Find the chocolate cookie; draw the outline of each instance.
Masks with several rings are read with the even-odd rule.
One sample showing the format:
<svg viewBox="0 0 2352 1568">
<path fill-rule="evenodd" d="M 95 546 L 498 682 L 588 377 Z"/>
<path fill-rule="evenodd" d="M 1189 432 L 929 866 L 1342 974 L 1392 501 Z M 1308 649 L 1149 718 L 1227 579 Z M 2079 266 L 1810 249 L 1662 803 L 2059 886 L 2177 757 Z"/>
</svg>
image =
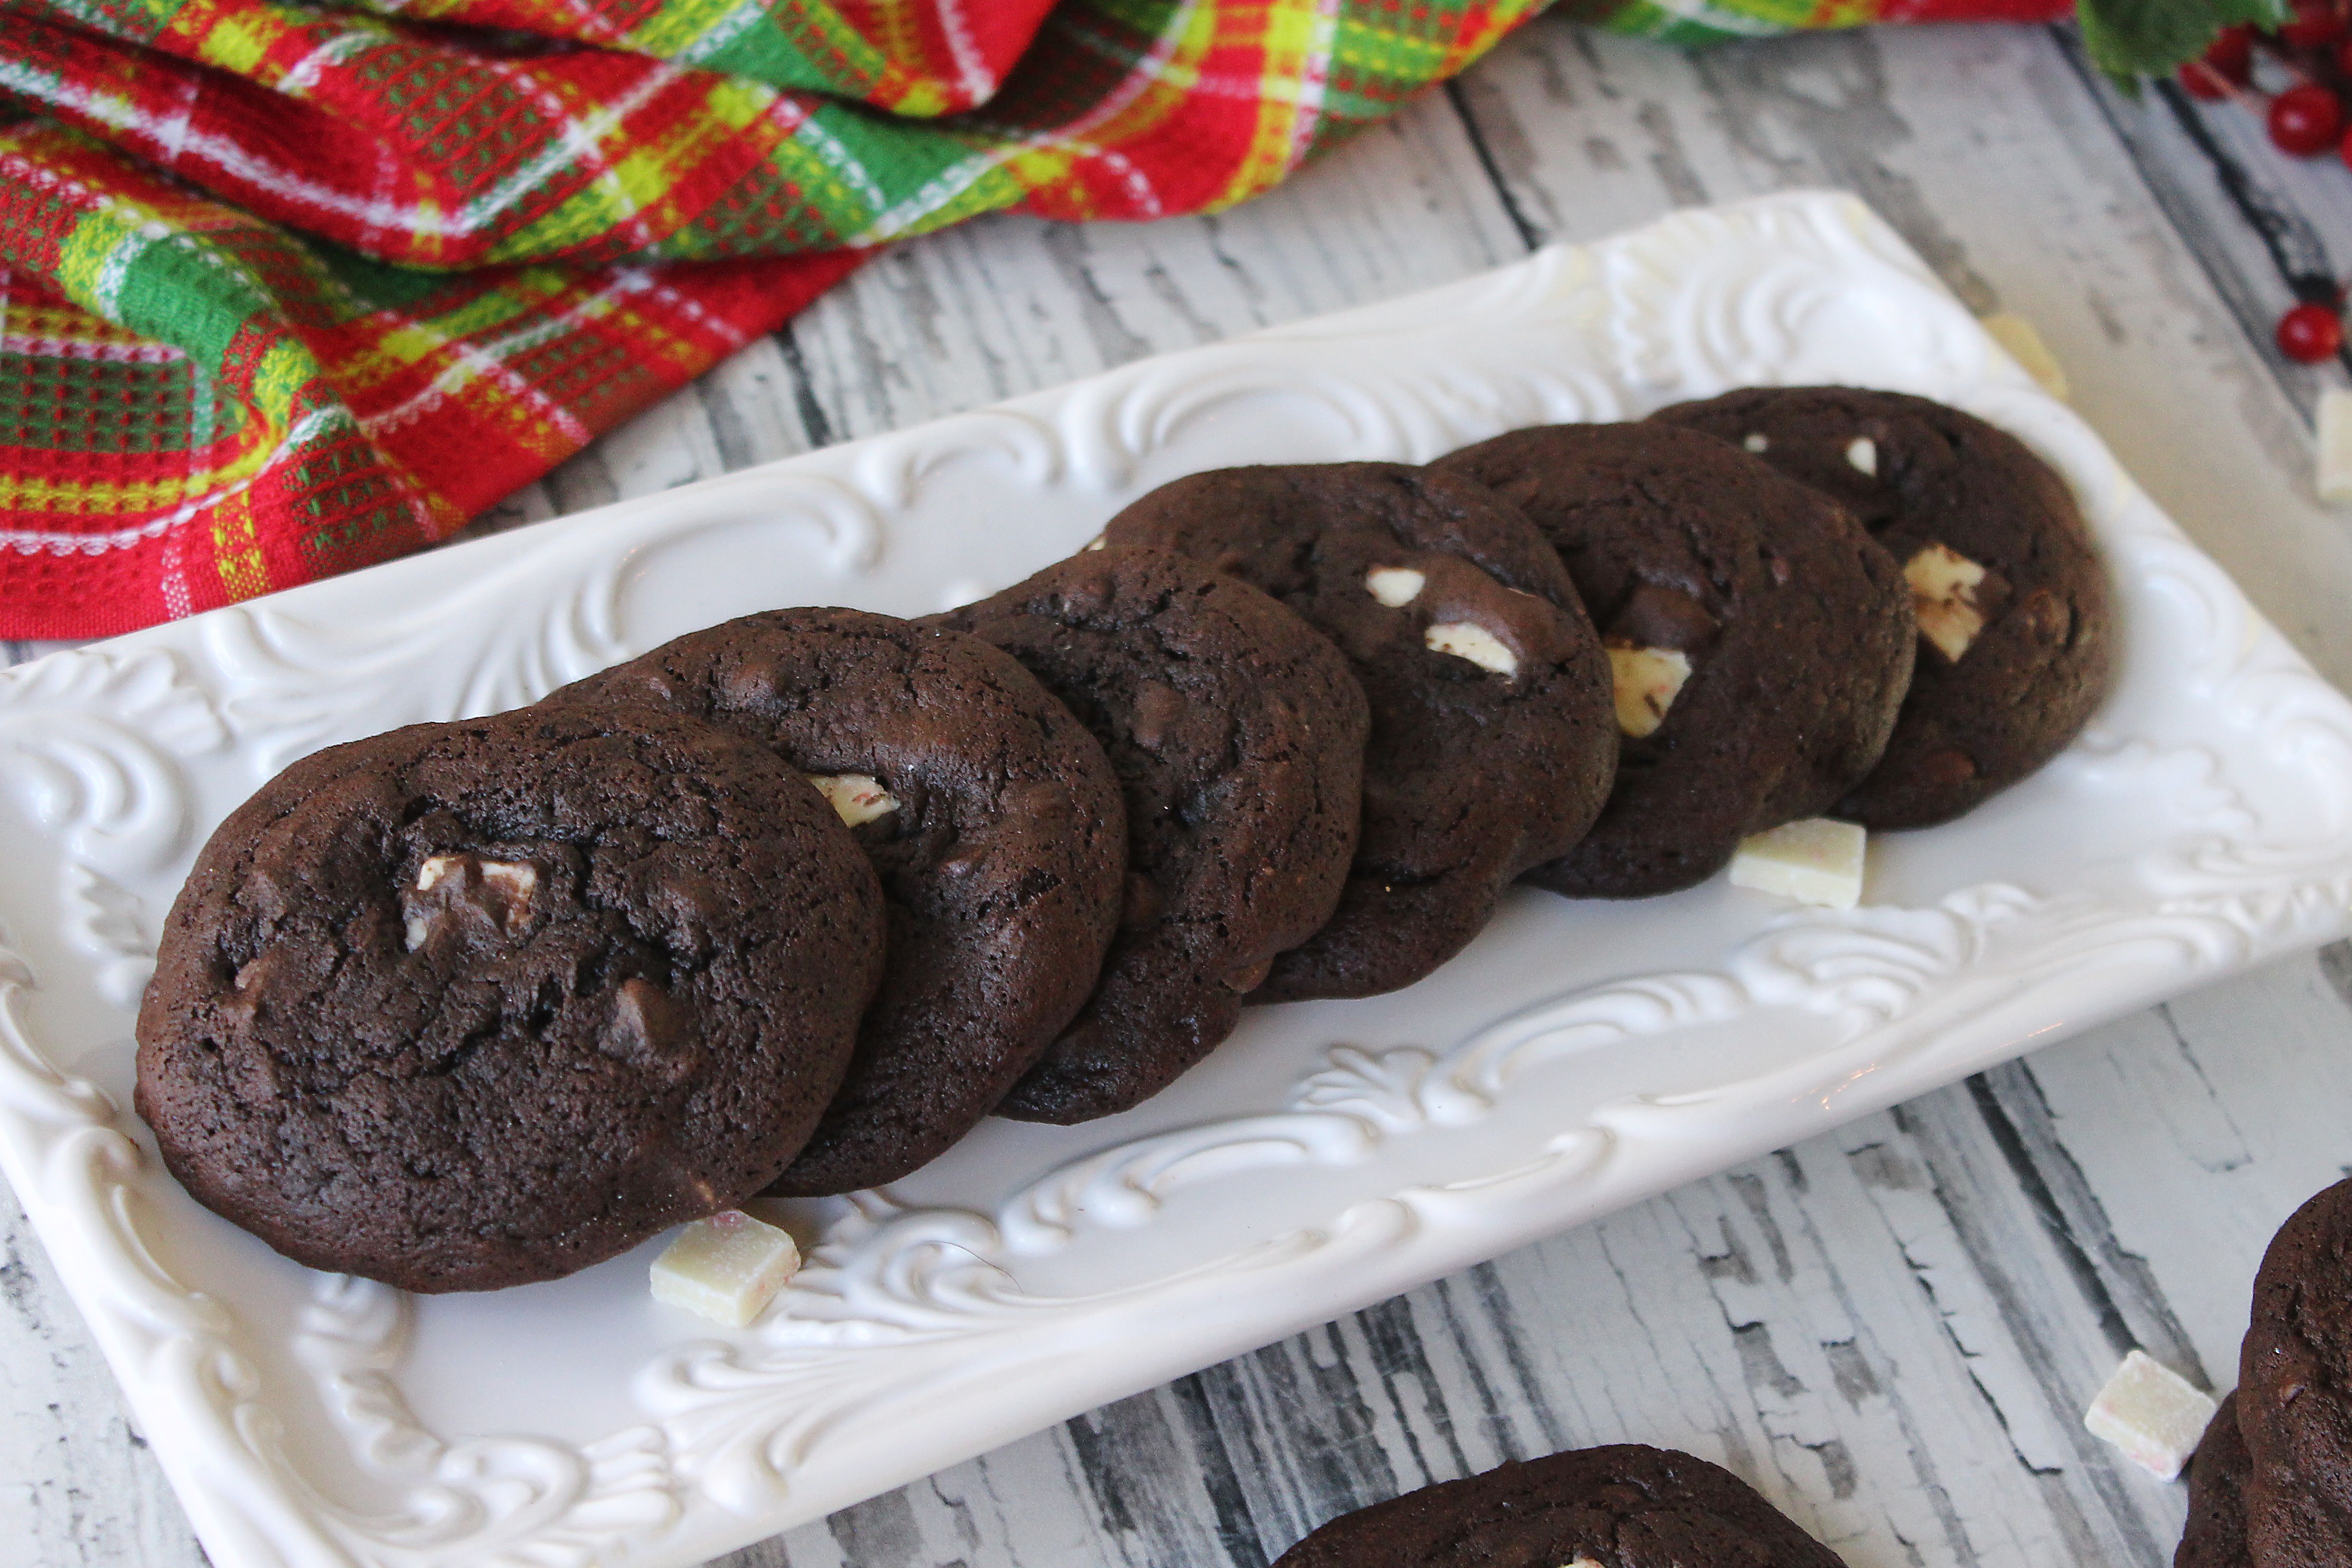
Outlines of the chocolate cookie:
<svg viewBox="0 0 2352 1568">
<path fill-rule="evenodd" d="M 2222 1399 L 2193 1457 L 2188 1473 L 2188 1514 L 2183 1535 L 2173 1558 L 2174 1568 L 2249 1568 L 2243 1485 L 2251 1463 L 2237 1419 L 2235 1392 Z"/>
<path fill-rule="evenodd" d="M 1839 387 L 1751 389 L 1667 409 L 1654 416 L 1739 443 L 1783 473 L 1835 499 L 1855 515 L 1904 569 L 1916 607 L 1919 649 L 1914 681 L 1882 762 L 1837 805 L 1836 814 L 1880 829 L 1926 826 L 1951 819 L 2040 768 L 2080 733 L 2108 689 L 2115 650 L 2108 582 L 2086 526 L 2065 481 L 2014 437 L 1963 412 L 1916 396 Z"/>
<path fill-rule="evenodd" d="M 1094 993 L 1076 1019 L 997 1109 L 1004 1115 L 1067 1124 L 1140 1103 L 1210 1052 L 1237 1025 L 1244 996 L 1261 983 L 1277 955 L 1311 936 L 1334 913 L 1356 848 L 1369 715 L 1362 691 L 1339 651 L 1271 596 L 1165 550 L 1109 548 L 1067 559 L 984 601 L 937 619 L 1010 652 L 1081 720 L 1102 745 L 1125 792 L 1129 836 L 1126 910 Z"/>
<path fill-rule="evenodd" d="M 1607 665 L 1565 570 L 1541 537 L 1517 511 L 1473 481 L 1401 465 L 1363 463 L 1234 468 L 1181 478 L 1140 498 L 1109 523 L 1107 544 L 1168 548 L 1255 584 L 1293 610 L 1347 654 L 1369 700 L 1372 725 L 1364 764 L 1364 813 L 1357 857 L 1335 916 L 1315 937 L 1278 957 L 1255 1000 L 1364 996 L 1396 988 L 1424 976 L 1471 941 L 1518 873 L 1562 853 L 1582 835 L 1608 790 L 1614 754 Z"/>
<path fill-rule="evenodd" d="M 1486 481 L 1520 507 L 1555 544 L 1601 632 L 1616 676 L 1616 713 L 1622 745 L 1615 790 L 1590 835 L 1527 879 L 1570 895 L 1625 897 L 1666 893 L 1703 882 L 1727 862 L 1742 836 L 1825 811 L 1877 764 L 1911 671 L 1915 638 L 1907 591 L 1893 562 L 1843 509 L 1718 439 L 1666 423 L 1556 425 L 1511 433 L 1449 455 L 1435 466 Z"/>
<path fill-rule="evenodd" d="M 2241 1490 L 2249 1561 L 2280 1568 L 2316 1568 L 2352 1563 L 2352 1180 L 2326 1188 L 2297 1210 L 2273 1238 L 2256 1273 L 2249 1329 L 2242 1343 L 2236 1410 L 2248 1462 Z"/>
<path fill-rule="evenodd" d="M 800 609 L 758 613 L 688 636 L 554 695 L 550 703 L 627 697 L 659 701 L 758 740 L 814 780 L 833 801 L 881 875 L 890 926 L 887 968 L 845 1082 L 805 1149 L 771 1190 L 782 1196 L 839 1193 L 897 1179 L 937 1157 L 990 1111 L 1069 1021 L 1092 988 L 1122 906 L 1126 829 L 1118 783 L 1096 740 L 1007 653 L 956 632 L 848 609 Z"/>
<path fill-rule="evenodd" d="M 1326 1522 L 1277 1559 L 1274 1568 L 1552 1568 L 1590 1563 L 1594 1568 L 1843 1568 L 1842 1561 L 1730 1472 L 1687 1454 L 1639 1445 L 1614 1445 L 1507 1464 L 1475 1477 L 1430 1486 Z"/>
<path fill-rule="evenodd" d="M 881 966 L 882 903 L 873 873 L 818 794 L 762 748 L 708 726 L 660 712 L 582 706 L 404 728 L 310 756 L 268 783 L 215 831 L 170 913 L 138 1024 L 137 1109 L 155 1131 L 166 1165 L 197 1199 L 300 1262 L 425 1292 L 484 1289 L 558 1277 L 613 1255 L 666 1227 L 739 1204 L 773 1179 L 802 1145 L 840 1080 Z"/>
</svg>

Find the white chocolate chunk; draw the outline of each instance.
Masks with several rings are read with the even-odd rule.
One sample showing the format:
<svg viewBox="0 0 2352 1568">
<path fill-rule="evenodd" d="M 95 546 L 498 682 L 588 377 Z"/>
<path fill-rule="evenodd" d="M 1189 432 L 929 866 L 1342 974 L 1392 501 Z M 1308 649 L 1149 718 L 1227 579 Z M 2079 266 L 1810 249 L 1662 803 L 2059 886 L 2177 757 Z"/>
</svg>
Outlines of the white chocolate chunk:
<svg viewBox="0 0 2352 1568">
<path fill-rule="evenodd" d="M 741 1211 L 730 1210 L 688 1225 L 651 1265 L 651 1291 L 656 1301 L 689 1311 L 730 1327 L 743 1328 L 754 1322 L 802 1263 L 796 1245 L 787 1232 Z"/>
<path fill-rule="evenodd" d="M 1368 572 L 1365 580 L 1366 589 L 1382 606 L 1396 608 L 1410 604 L 1420 595 L 1426 582 L 1425 573 L 1408 568 L 1376 568 Z"/>
<path fill-rule="evenodd" d="M 1615 711 L 1621 733 L 1632 738 L 1643 738 L 1658 729 L 1693 670 L 1686 653 L 1681 651 L 1610 643 L 1604 646 L 1612 665 Z"/>
<path fill-rule="evenodd" d="M 1100 551 L 1107 548 L 1107 538 L 1103 535 L 1099 534 L 1081 548 L 1081 553 L 1086 553 Z"/>
<path fill-rule="evenodd" d="M 1920 632 L 1950 661 L 1959 661 L 1987 622 L 1978 604 L 1978 591 L 1986 575 L 1983 566 L 1937 543 L 1924 547 L 1905 564 L 1905 576 L 1911 591 L 1915 615 Z"/>
<path fill-rule="evenodd" d="M 1752 454 L 1762 454 L 1769 450 L 1769 438 L 1761 433 L 1750 433 L 1743 438 L 1742 444 L 1747 451 Z"/>
<path fill-rule="evenodd" d="M 1856 437 L 1846 448 L 1846 457 L 1852 466 L 1867 476 L 1876 476 L 1877 472 L 1877 451 L 1874 441 L 1867 437 Z"/>
<path fill-rule="evenodd" d="M 1730 864 L 1730 880 L 1734 885 L 1790 897 L 1806 904 L 1838 909 L 1852 909 L 1859 904 L 1864 873 L 1865 831 L 1857 825 L 1823 818 L 1796 821 L 1742 840 Z"/>
<path fill-rule="evenodd" d="M 2029 319 L 2014 312 L 1996 312 L 1981 319 L 1979 324 L 2041 387 L 2052 396 L 2063 401 L 2070 396 L 2070 387 L 2064 371 Z"/>
<path fill-rule="evenodd" d="M 520 931 L 528 922 L 539 876 L 537 868 L 530 863 L 478 860 L 474 865 L 485 887 L 502 894 L 505 902 L 499 918 L 509 933 Z M 420 864 L 415 890 L 428 893 L 455 872 L 460 872 L 471 858 L 462 853 L 432 855 Z M 413 953 L 429 938 L 432 918 L 430 913 L 412 913 L 404 918 L 405 948 Z"/>
<path fill-rule="evenodd" d="M 480 862 L 479 870 L 485 883 L 502 891 L 515 904 L 526 906 L 535 893 L 538 877 L 537 868 L 527 862 Z M 511 911 L 509 923 L 514 923 Z"/>
<path fill-rule="evenodd" d="M 862 773 L 834 776 L 807 775 L 808 779 L 822 793 L 845 824 L 854 828 L 898 810 L 900 802 L 882 788 L 877 779 Z"/>
<path fill-rule="evenodd" d="M 1516 674 L 1518 666 L 1517 656 L 1510 648 L 1484 627 L 1471 622 L 1446 622 L 1429 625 L 1424 633 L 1424 644 L 1432 651 L 1462 658 L 1490 671 L 1508 676 Z"/>
<path fill-rule="evenodd" d="M 2317 415 L 2315 486 L 2322 502 L 2340 504 L 2352 500 L 2352 392 L 2331 386 L 2322 391 Z"/>
<path fill-rule="evenodd" d="M 2087 1431 L 2121 1449 L 2125 1456 L 2161 1479 L 2176 1479 L 2195 1450 L 2218 1408 L 2216 1401 L 2137 1348 L 2126 1355 L 2091 1405 L 2083 1421 Z"/>
</svg>

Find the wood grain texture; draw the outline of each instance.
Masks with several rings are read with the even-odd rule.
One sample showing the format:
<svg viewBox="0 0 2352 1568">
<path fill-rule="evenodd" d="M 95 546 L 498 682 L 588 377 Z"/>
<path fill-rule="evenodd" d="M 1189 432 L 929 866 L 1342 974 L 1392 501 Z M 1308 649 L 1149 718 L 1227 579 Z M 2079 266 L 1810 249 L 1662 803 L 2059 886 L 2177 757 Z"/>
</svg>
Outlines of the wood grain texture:
<svg viewBox="0 0 2352 1568">
<path fill-rule="evenodd" d="M 1068 1564 L 1261 1565 L 1322 1518 L 1432 1480 L 1589 1441 L 1676 1444 L 1732 1466 L 1861 1567 L 2167 1563 L 2183 1501 L 2084 1434 L 2079 1413 L 2125 1349 L 2137 1344 L 2208 1387 L 2231 1385 L 2253 1265 L 2273 1229 L 2301 1199 L 2352 1166 L 2352 946 L 2219 986 L 1020 1442 L 729 1559 L 732 1568 L 1058 1568 Z M 1523 255 L 1535 243 L 1605 235 L 1679 205 L 1804 184 L 1844 184 L 1869 198 L 1972 308 L 2028 316 L 2068 370 L 2076 402 L 2138 478 L 2333 679 L 2352 685 L 2352 528 L 2312 496 L 2308 418 L 2319 387 L 2345 372 L 2284 366 L 2263 345 L 2294 278 L 2352 246 L 2352 182 L 2332 162 L 2293 166 L 2266 151 L 2251 114 L 2158 91 L 2127 103 L 2097 80 L 2063 32 L 1982 26 L 1819 36 L 1683 55 L 1541 22 L 1456 83 L 1261 202 L 1217 217 L 1080 228 L 992 219 L 898 248 L 768 339 L 505 504 L 478 531 L 553 516 L 970 407 L 1160 351 L 1442 282 Z M 14 1204 L 0 1218 L 0 1564 L 182 1568 L 202 1557 Z"/>
</svg>

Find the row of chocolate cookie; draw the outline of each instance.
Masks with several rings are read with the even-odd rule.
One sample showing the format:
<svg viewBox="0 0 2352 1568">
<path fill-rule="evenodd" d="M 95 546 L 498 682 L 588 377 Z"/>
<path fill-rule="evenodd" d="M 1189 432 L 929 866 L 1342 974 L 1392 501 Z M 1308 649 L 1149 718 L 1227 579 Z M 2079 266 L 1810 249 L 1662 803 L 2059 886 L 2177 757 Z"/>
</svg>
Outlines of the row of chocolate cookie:
<svg viewBox="0 0 2352 1568">
<path fill-rule="evenodd" d="M 551 1279 L 751 1196 L 838 1193 L 897 1178 L 935 1158 L 992 1109 L 1063 1122 L 1107 1113 L 1150 1094 L 1223 1038 L 1273 957 L 1331 915 L 1356 845 L 1367 723 L 1364 695 L 1339 650 L 1258 591 L 1163 551 L 1104 552 L 965 613 L 985 636 L 846 609 L 770 612 L 689 635 L 513 714 L 399 730 L 319 753 L 275 778 L 213 834 L 170 915 L 139 1025 L 138 1101 L 169 1166 L 196 1197 L 299 1260 L 430 1292 Z"/>
<path fill-rule="evenodd" d="M 2011 626 L 2041 637 L 2028 683 L 2059 670 L 2094 696 L 2104 670 L 2104 598 L 2063 486 L 2008 438 L 1934 405 L 1870 394 L 1779 393 L 1760 408 L 1703 404 L 1648 424 L 1520 432 L 1423 469 L 1387 464 L 1234 470 L 1178 482 L 1129 508 L 1093 549 L 987 601 L 922 626 L 850 611 L 776 612 L 691 635 L 515 716 L 394 732 L 299 763 L 222 826 L 175 905 L 141 1024 L 140 1101 L 173 1168 L 201 1199 L 302 1260 L 435 1291 L 550 1277 L 758 1191 L 829 1193 L 892 1179 L 928 1162 L 988 1112 L 1072 1122 L 1136 1104 L 1207 1053 L 1251 1000 L 1369 994 L 1415 980 L 1467 944 L 1517 878 L 1581 894 L 1659 892 L 1710 875 L 1742 835 L 1879 789 L 1903 810 L 1957 810 L 2060 744 L 2088 706 L 2015 701 Z M 1674 423 L 1732 407 L 1744 446 L 1801 465 L 1820 402 L 1850 399 L 1842 461 L 1871 446 L 1884 538 L 1916 531 L 1977 576 L 1932 602 L 1847 513 L 1744 451 Z M 1914 601 L 1965 702 L 1923 702 L 1911 674 Z M 2060 637 L 2038 608 L 2062 577 L 2034 562 L 2079 559 Z M 1990 747 L 1953 729 L 1971 703 L 2007 727 Z M 1936 605 L 1975 626 L 1976 647 L 1944 648 Z M 2042 510 L 1980 517 L 2006 485 Z"/>
</svg>

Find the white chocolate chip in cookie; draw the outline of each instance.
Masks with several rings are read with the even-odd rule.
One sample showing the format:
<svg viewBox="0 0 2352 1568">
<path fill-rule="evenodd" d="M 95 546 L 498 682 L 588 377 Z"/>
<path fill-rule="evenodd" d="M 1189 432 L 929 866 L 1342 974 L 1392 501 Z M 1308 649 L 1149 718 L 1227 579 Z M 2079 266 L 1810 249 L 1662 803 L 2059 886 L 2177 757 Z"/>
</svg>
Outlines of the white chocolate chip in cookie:
<svg viewBox="0 0 2352 1568">
<path fill-rule="evenodd" d="M 1769 450 L 1769 439 L 1765 434 L 1760 433 L 1748 433 L 1743 439 L 1742 444 L 1744 449 L 1752 454 L 1762 454 Z"/>
<path fill-rule="evenodd" d="M 1742 840 L 1730 864 L 1732 885 L 1784 895 L 1803 903 L 1830 908 L 1851 909 L 1858 904 L 1864 881 L 1866 833 L 1859 825 L 1825 819 L 1813 819 L 1792 822 Z"/>
<path fill-rule="evenodd" d="M 457 897 L 467 898 L 467 884 L 469 879 L 478 891 L 470 898 L 493 916 L 509 934 L 518 933 L 529 924 L 539 878 L 538 868 L 531 863 L 483 860 L 461 852 L 429 856 L 420 864 L 414 888 L 417 894 L 428 894 L 454 877 Z M 416 951 L 429 937 L 437 904 L 427 903 L 421 907 L 412 906 L 404 916 L 404 935 L 406 950 Z"/>
<path fill-rule="evenodd" d="M 536 867 L 528 862 L 510 862 L 483 861 L 478 868 L 486 884 L 501 892 L 509 902 L 508 925 L 515 924 L 518 908 L 525 913 L 537 888 L 538 873 Z"/>
<path fill-rule="evenodd" d="M 1937 542 L 1922 548 L 1906 563 L 1904 573 L 1911 591 L 1918 630 L 1948 661 L 1959 661 L 1987 622 L 1978 596 L 1987 575 L 1984 567 Z"/>
<path fill-rule="evenodd" d="M 689 1311 L 730 1327 L 746 1328 L 757 1320 L 800 1266 L 800 1253 L 790 1233 L 739 1210 L 729 1210 L 688 1225 L 651 1265 L 651 1291 L 656 1301 Z"/>
<path fill-rule="evenodd" d="M 901 803 L 886 790 L 874 776 L 860 774 L 845 774 L 834 776 L 807 775 L 808 779 L 824 797 L 845 824 L 854 828 L 898 810 Z"/>
<path fill-rule="evenodd" d="M 1864 475 L 1875 476 L 1878 471 L 1877 450 L 1874 441 L 1867 436 L 1855 438 L 1846 448 L 1846 457 L 1852 466 Z"/>
<path fill-rule="evenodd" d="M 1365 577 L 1365 587 L 1377 601 L 1385 607 L 1397 608 L 1412 603 L 1420 594 L 1426 583 L 1425 573 L 1408 568 L 1373 568 Z"/>
<path fill-rule="evenodd" d="M 1430 650 L 1461 658 L 1489 671 L 1508 676 L 1517 674 L 1518 661 L 1511 648 L 1484 627 L 1472 622 L 1445 622 L 1429 625 L 1424 633 L 1424 643 Z"/>
<path fill-rule="evenodd" d="M 1620 638 L 1603 639 L 1612 667 L 1616 717 L 1622 735 L 1640 739 L 1656 732 L 1693 670 L 1687 654 L 1680 650 L 1637 646 Z"/>
</svg>

